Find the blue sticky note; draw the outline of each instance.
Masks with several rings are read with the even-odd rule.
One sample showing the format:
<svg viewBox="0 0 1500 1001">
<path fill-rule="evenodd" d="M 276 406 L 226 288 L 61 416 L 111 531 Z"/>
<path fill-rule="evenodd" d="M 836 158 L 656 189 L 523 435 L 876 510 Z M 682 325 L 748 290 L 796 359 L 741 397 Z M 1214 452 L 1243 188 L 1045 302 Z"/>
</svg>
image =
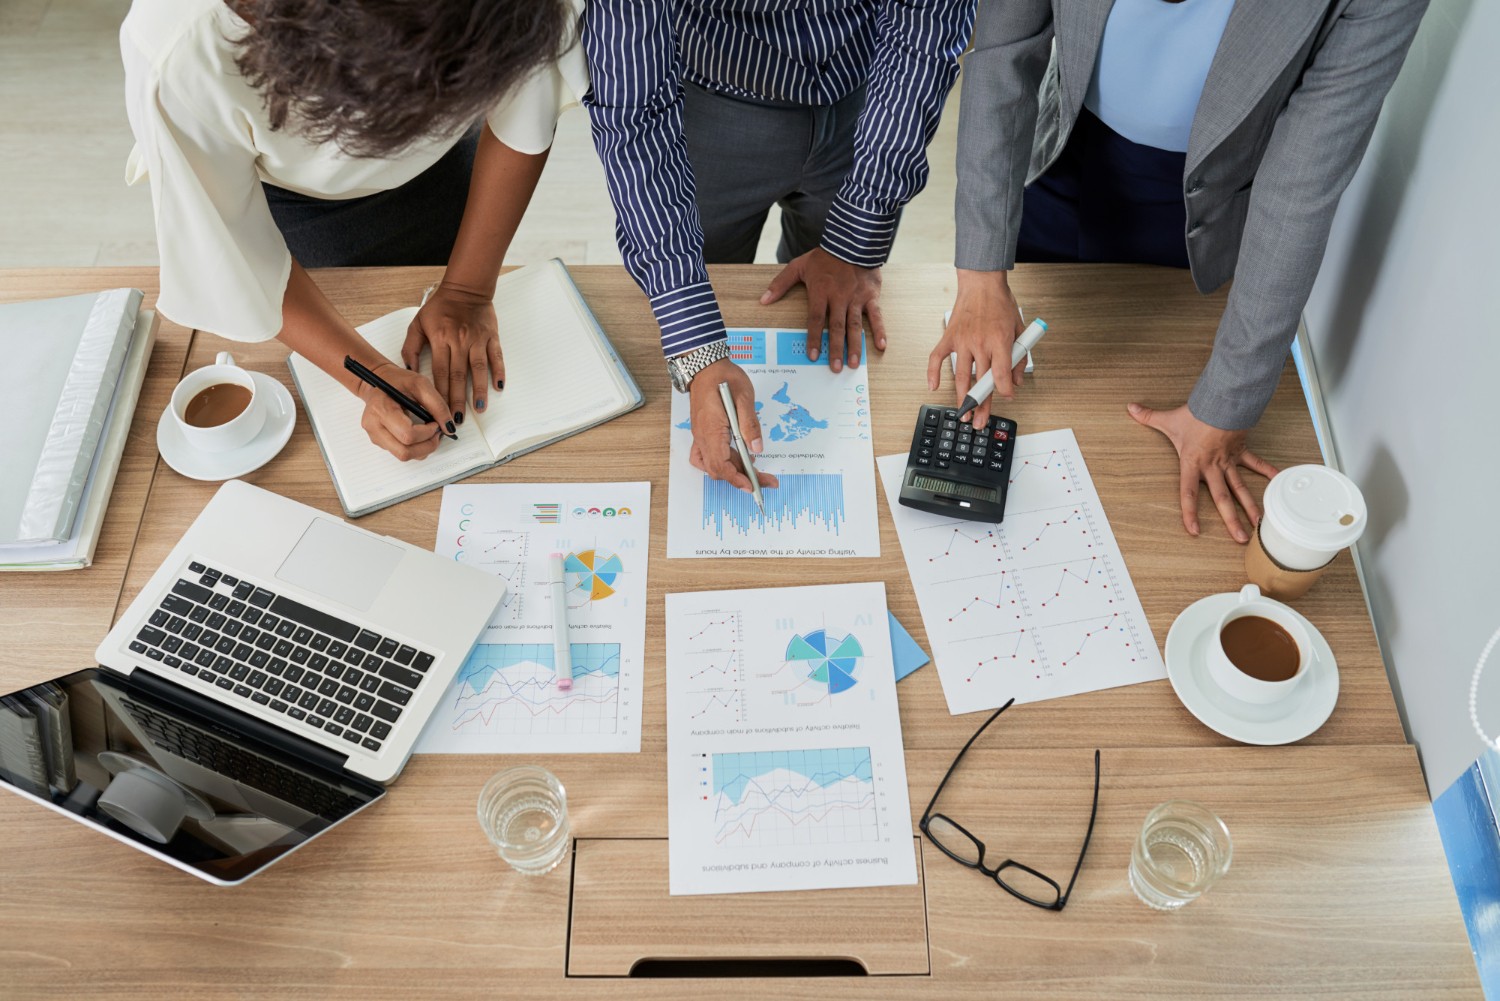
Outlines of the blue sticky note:
<svg viewBox="0 0 1500 1001">
<path fill-rule="evenodd" d="M 910 634 L 894 615 L 888 612 L 892 652 L 896 678 L 898 682 L 921 667 L 928 663 L 930 659 Z"/>
</svg>

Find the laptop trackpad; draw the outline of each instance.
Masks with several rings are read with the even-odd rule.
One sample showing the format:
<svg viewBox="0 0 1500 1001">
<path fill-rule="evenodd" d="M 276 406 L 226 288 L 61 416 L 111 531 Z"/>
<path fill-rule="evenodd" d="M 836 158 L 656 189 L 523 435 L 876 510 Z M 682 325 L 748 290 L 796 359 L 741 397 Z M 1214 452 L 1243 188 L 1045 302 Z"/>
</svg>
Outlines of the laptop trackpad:
<svg viewBox="0 0 1500 1001">
<path fill-rule="evenodd" d="M 279 578 L 304 589 L 362 611 L 370 609 L 404 555 L 400 547 L 376 539 L 336 522 L 316 517 L 277 572 Z"/>
</svg>

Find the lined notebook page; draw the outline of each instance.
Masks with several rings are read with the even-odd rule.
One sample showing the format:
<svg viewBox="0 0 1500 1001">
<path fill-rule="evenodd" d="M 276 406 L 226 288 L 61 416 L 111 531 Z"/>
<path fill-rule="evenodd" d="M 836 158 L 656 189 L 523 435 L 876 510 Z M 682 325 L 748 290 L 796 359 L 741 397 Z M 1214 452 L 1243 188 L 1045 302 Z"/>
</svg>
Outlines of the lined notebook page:
<svg viewBox="0 0 1500 1001">
<path fill-rule="evenodd" d="M 495 299 L 505 368 L 505 390 L 489 394 L 488 410 L 477 419 L 497 460 L 603 420 L 622 412 L 634 398 L 561 263 L 551 260 L 508 273 L 499 280 Z"/>
<path fill-rule="evenodd" d="M 403 462 L 370 441 L 361 424 L 363 402 L 337 381 L 300 355 L 293 354 L 291 358 L 304 404 L 314 424 L 334 480 L 347 510 L 354 515 L 493 464 L 494 459 L 483 437 L 470 428 L 460 428 L 458 441 L 444 440 L 433 454 L 422 460 Z M 418 310 L 409 307 L 379 318 L 357 328 L 376 350 L 400 365 L 400 351 L 409 325 Z M 430 378 L 430 353 L 424 352 L 421 371 Z"/>
</svg>

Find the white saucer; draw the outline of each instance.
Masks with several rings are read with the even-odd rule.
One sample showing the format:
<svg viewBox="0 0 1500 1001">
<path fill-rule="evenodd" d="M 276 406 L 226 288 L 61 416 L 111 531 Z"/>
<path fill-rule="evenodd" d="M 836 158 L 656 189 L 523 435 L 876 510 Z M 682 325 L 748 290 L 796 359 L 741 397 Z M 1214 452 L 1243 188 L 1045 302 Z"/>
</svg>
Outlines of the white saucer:
<svg viewBox="0 0 1500 1001">
<path fill-rule="evenodd" d="M 1328 642 L 1308 620 L 1293 610 L 1312 638 L 1313 659 L 1304 678 L 1284 700 L 1265 705 L 1248 703 L 1226 694 L 1210 675 L 1207 653 L 1216 624 L 1226 611 L 1240 600 L 1238 593 L 1225 593 L 1202 598 L 1183 611 L 1170 628 L 1166 643 L 1165 658 L 1169 679 L 1180 701 L 1200 722 L 1226 737 L 1249 744 L 1272 745 L 1289 743 L 1306 737 L 1321 727 L 1335 707 L 1340 687 L 1337 666 Z"/>
<path fill-rule="evenodd" d="M 267 411 L 265 424 L 255 438 L 240 448 L 224 452 L 205 452 L 194 447 L 186 441 L 169 407 L 162 413 L 157 430 L 158 451 L 170 467 L 188 478 L 207 481 L 220 481 L 242 476 L 263 466 L 278 454 L 290 438 L 296 419 L 295 405 L 289 391 L 275 378 L 260 372 L 250 372 Z"/>
</svg>

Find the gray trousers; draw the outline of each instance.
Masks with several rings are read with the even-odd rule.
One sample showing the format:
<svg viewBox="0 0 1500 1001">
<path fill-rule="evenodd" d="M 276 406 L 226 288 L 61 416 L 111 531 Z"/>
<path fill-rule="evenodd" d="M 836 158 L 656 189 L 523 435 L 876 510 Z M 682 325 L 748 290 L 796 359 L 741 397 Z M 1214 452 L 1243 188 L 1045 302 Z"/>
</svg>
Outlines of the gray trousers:
<svg viewBox="0 0 1500 1001">
<path fill-rule="evenodd" d="M 778 106 L 732 98 L 684 81 L 684 132 L 705 239 L 706 263 L 751 263 L 772 204 L 782 208 L 782 233 L 776 256 L 783 264 L 819 245 L 829 208 L 853 163 L 855 127 L 864 104 L 864 87 L 831 106 Z"/>
</svg>

